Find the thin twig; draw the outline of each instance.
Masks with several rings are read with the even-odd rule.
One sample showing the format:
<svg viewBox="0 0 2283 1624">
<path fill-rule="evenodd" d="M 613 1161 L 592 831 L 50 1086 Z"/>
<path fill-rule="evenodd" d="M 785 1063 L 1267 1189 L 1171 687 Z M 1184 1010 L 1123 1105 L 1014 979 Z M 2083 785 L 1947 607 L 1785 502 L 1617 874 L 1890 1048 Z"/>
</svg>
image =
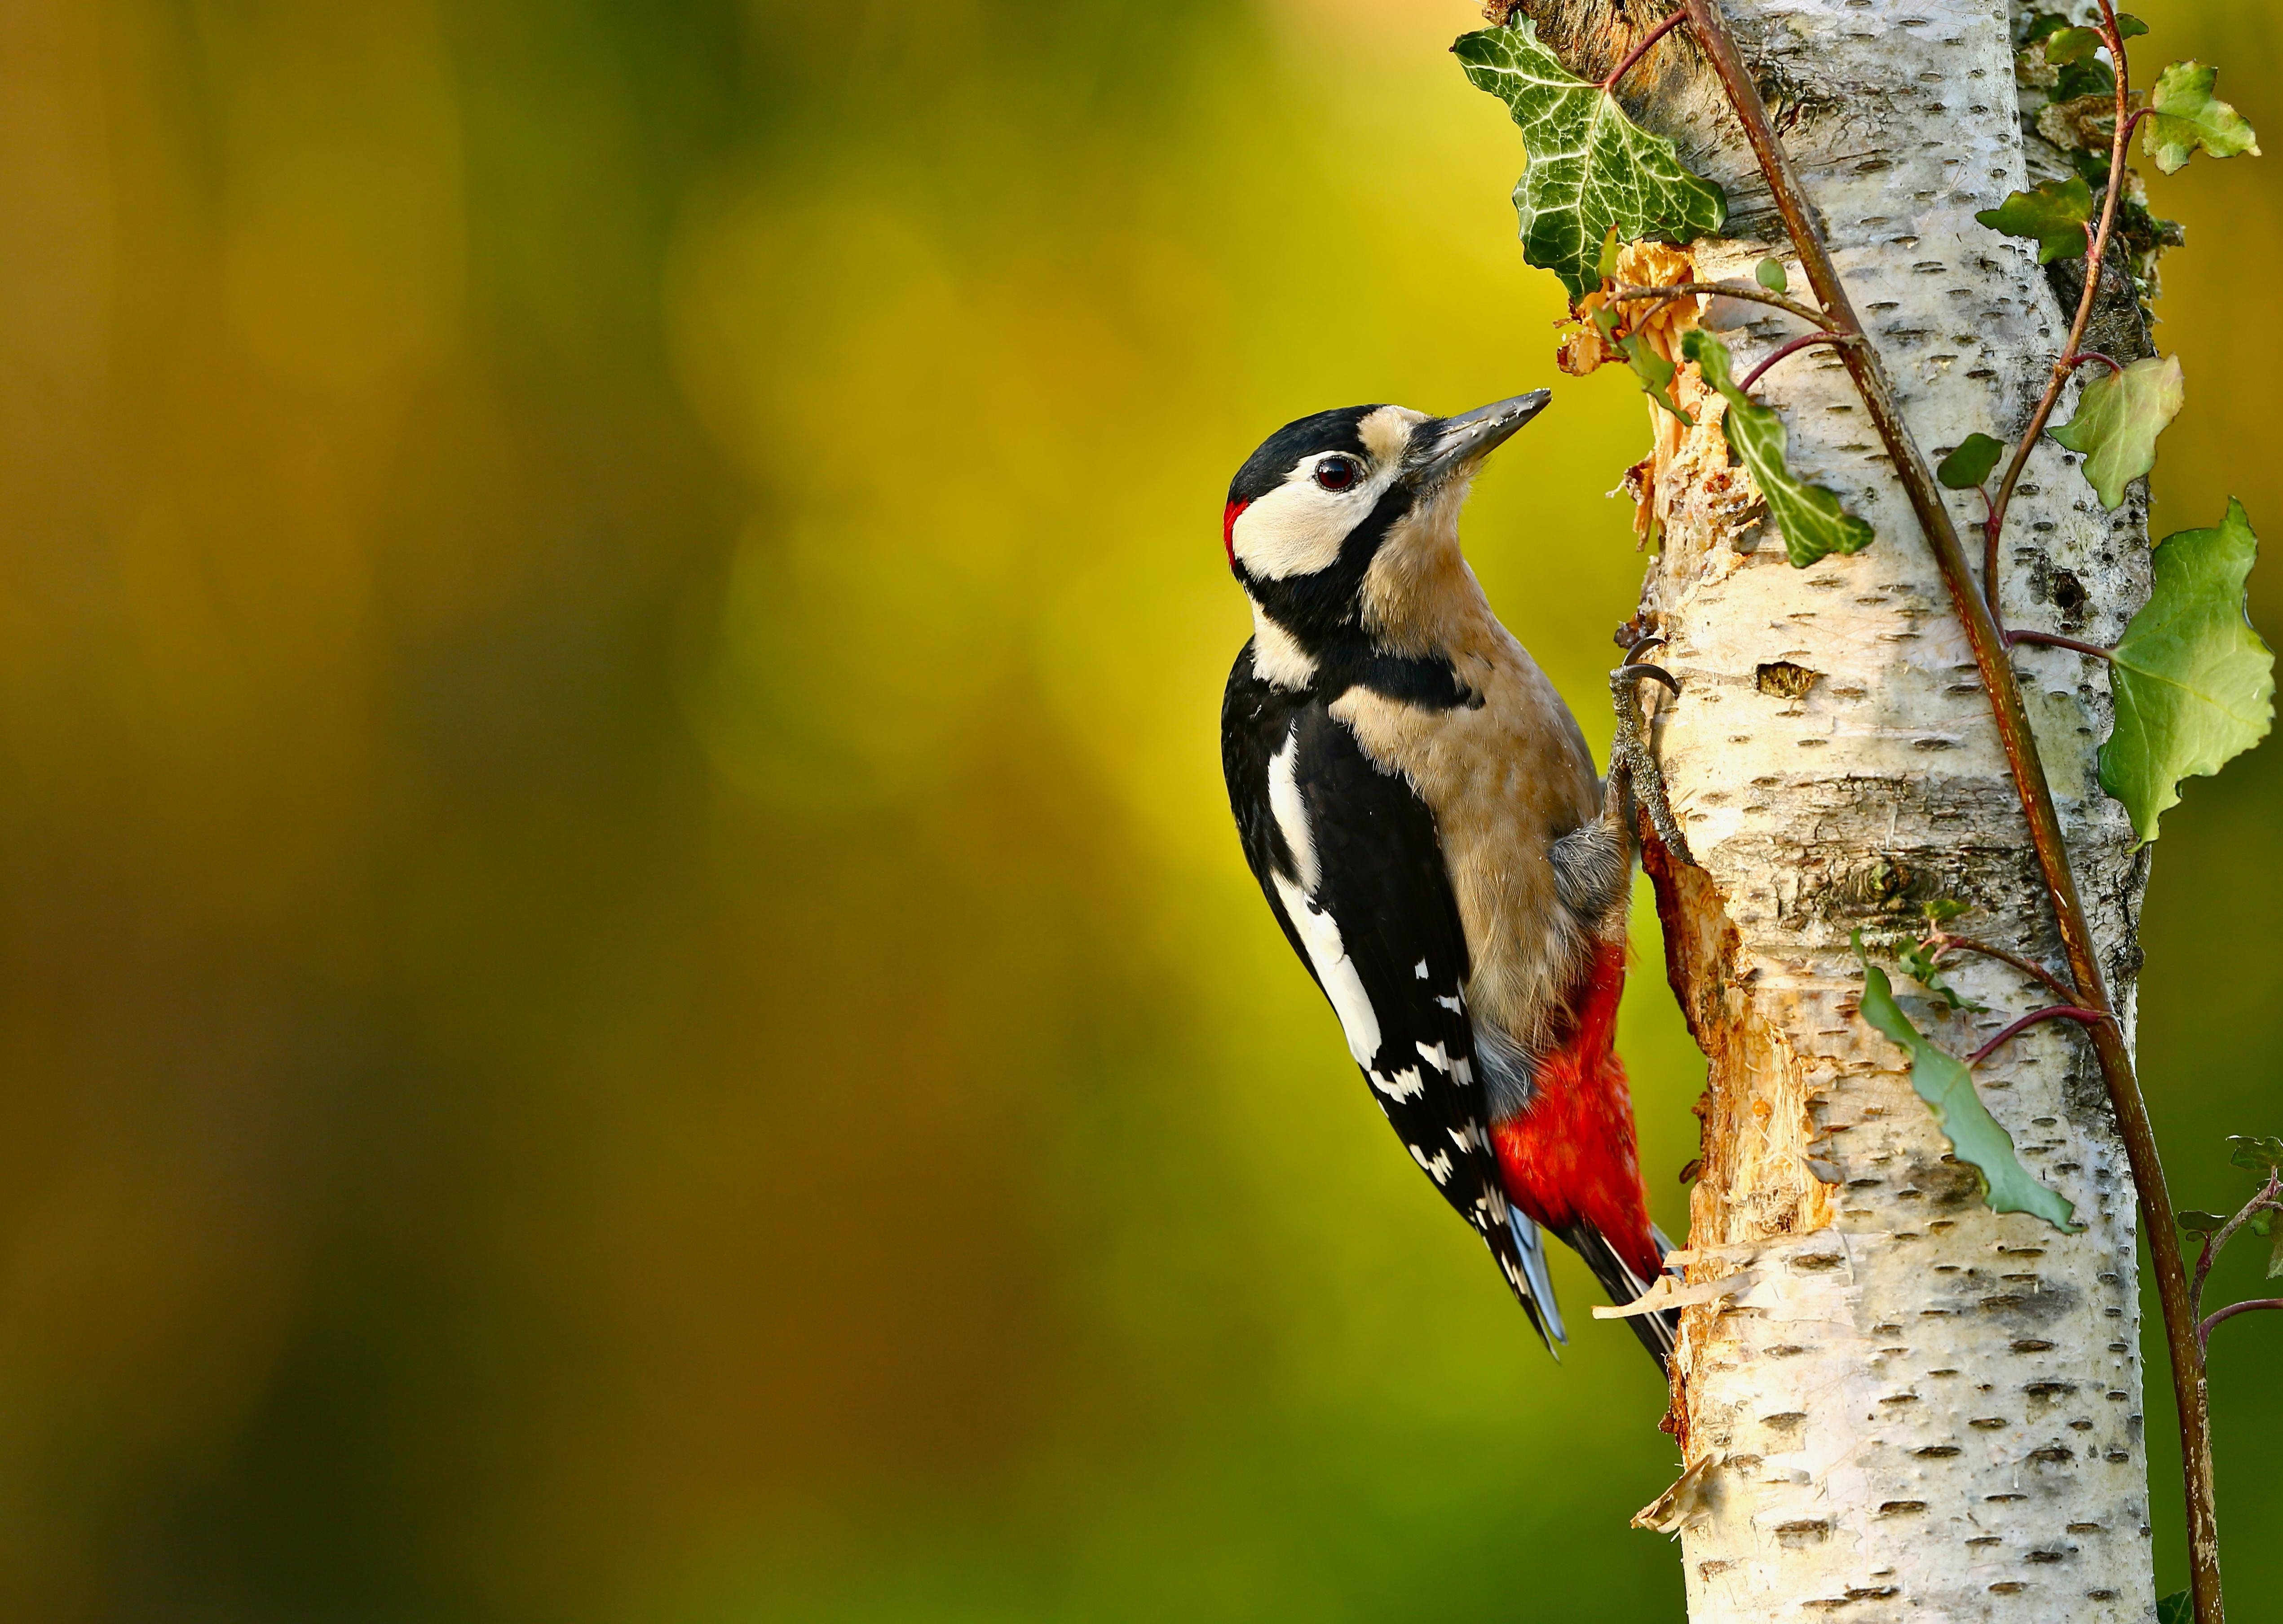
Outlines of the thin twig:
<svg viewBox="0 0 2283 1624">
<path fill-rule="evenodd" d="M 1969 1068 L 1976 1066 L 1996 1049 L 2021 1032 L 2038 1024 L 2055 1019 L 2064 1019 L 2092 1026 L 2113 1021 L 2111 1014 L 2073 1005 L 2059 1005 L 2037 1010 L 2013 1022 L 1974 1053 L 1966 1062 Z"/>
<path fill-rule="evenodd" d="M 2104 18 L 2102 29 L 2115 65 L 2115 114 L 2109 172 L 2100 221 L 2088 251 L 2084 287 L 2066 342 L 2062 345 L 2044 391 L 2002 478 L 1985 531 L 1983 590 L 1993 618 L 2003 619 L 1999 579 L 2000 539 L 2008 506 L 2028 462 L 2044 431 L 2070 376 L 2105 274 L 2106 252 L 2114 225 L 2125 171 L 2125 152 L 2133 120 L 2129 117 L 2130 68 L 2116 33 L 2113 0 L 2100 0 Z M 2217 1620 L 2206 1620 L 2199 1608 L 2199 1624 L 2217 1624 Z"/>
<path fill-rule="evenodd" d="M 1674 12 L 1648 33 L 1609 74 L 1600 87 L 1604 93 L 1610 92 L 1624 76 L 1659 39 L 1686 19 L 1686 8 Z"/>
<path fill-rule="evenodd" d="M 2053 633 L 2015 628 L 2006 631 L 2005 637 L 2008 646 L 2023 643 L 2059 647 L 2108 661 L 2114 661 L 2115 649 Z"/>
<path fill-rule="evenodd" d="M 2106 1013 L 2110 998 L 2077 887 L 2055 803 L 1990 600 L 1977 587 L 1956 529 L 1920 447 L 1903 423 L 1877 353 L 1868 344 L 1843 351 L 1868 416 L 1894 463 L 1968 640 L 2023 811 L 2082 1006 Z M 2138 1193 L 2163 1315 L 2181 1439 L 2192 1586 L 2198 1624 L 2223 1624 L 2206 1376 L 2171 1201 L 2148 1113 L 2120 1028 L 2107 1020 L 2090 1028 Z M 1832 330 L 1863 332 L 1793 166 L 1715 0 L 1687 0 L 1695 40 L 1723 84 L 1811 284 Z M 2105 38 L 2118 66 L 2120 127 L 2125 74 L 2113 0 L 2100 0 Z M 2103 251 L 2122 182 L 2123 132 L 2112 148 L 2110 185 L 2103 219 Z M 2088 290 L 2063 355 L 2079 347 L 2101 262 L 2088 264 Z M 2055 381 L 2016 455 L 2017 465 L 2043 428 L 2061 387 Z M 1992 583 L 2003 501 L 1987 531 Z"/>
<path fill-rule="evenodd" d="M 1780 308 L 1821 329 L 1827 324 L 1823 313 L 1753 284 L 1688 282 L 1659 287 L 1628 286 L 1613 290 L 1608 299 L 1611 304 L 1647 299 L 1664 301 L 1687 295 L 1731 298 Z"/>
<path fill-rule="evenodd" d="M 1766 371 L 1775 364 L 1797 351 L 1819 345 L 1845 346 L 1862 342 L 1859 336 L 1822 331 L 1802 336 L 1788 341 L 1764 359 L 1749 371 L 1738 385 L 1741 390 L 1749 392 Z"/>
<path fill-rule="evenodd" d="M 2220 1252 L 2245 1224 L 2263 1208 L 2275 1207 L 2279 1177 L 2271 1173 L 2268 1181 L 2250 1201 L 2216 1231 L 2208 1235 L 2196 1263 L 2190 1287 L 2191 1311 L 2201 1316 L 2202 1293 L 2209 1272 Z"/>
<path fill-rule="evenodd" d="M 2259 1310 L 2283 1310 L 2283 1298 L 2271 1298 L 2240 1302 L 2217 1310 L 2198 1324 L 2199 1340 L 2207 1342 L 2211 1330 L 2218 1325 L 2240 1314 Z"/>
<path fill-rule="evenodd" d="M 2006 963 L 2039 982 L 2055 993 L 2065 1003 L 2074 1005 L 2079 1003 L 2080 994 L 2051 972 L 2029 959 L 1973 937 L 1943 932 L 1931 938 L 1937 951 L 1952 947 L 1986 956 Z"/>
</svg>

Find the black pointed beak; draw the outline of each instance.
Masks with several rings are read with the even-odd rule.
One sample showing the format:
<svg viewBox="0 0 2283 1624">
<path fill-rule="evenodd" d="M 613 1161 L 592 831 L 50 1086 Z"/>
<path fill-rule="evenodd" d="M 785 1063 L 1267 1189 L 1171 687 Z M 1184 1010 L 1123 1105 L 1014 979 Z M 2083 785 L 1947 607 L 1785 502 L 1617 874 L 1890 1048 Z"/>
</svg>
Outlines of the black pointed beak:
<svg viewBox="0 0 2283 1624">
<path fill-rule="evenodd" d="M 1498 447 L 1542 411 L 1551 400 L 1547 390 L 1537 390 L 1454 416 L 1422 423 L 1414 432 L 1414 455 L 1422 477 L 1430 479 L 1471 465 Z"/>
</svg>

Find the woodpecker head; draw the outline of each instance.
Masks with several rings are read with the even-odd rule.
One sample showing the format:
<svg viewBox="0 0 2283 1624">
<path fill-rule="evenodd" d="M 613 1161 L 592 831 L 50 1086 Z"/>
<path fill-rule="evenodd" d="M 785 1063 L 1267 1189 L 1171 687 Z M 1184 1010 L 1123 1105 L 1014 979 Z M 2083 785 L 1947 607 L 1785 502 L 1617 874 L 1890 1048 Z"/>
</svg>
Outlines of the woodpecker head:
<svg viewBox="0 0 2283 1624">
<path fill-rule="evenodd" d="M 1401 637 L 1392 606 L 1415 597 L 1422 584 L 1463 570 L 1456 538 L 1456 516 L 1473 477 L 1486 455 L 1543 409 L 1549 397 L 1542 389 L 1445 419 L 1386 404 L 1324 411 L 1285 425 L 1252 454 L 1232 481 L 1224 517 L 1224 540 L 1230 568 L 1254 605 L 1260 641 L 1290 640 L 1293 653 L 1313 657 L 1343 639 Z"/>
</svg>

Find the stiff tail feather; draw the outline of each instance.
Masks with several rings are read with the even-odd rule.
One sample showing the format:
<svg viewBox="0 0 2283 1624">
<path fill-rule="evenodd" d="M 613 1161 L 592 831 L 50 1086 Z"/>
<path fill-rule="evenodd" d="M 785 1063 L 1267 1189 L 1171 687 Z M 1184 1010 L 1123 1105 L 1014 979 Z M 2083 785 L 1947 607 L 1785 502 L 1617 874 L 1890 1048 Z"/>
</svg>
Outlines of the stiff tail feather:
<svg viewBox="0 0 2283 1624">
<path fill-rule="evenodd" d="M 1642 1278 L 1590 1222 L 1580 1220 L 1559 1233 L 1578 1252 L 1616 1305 L 1633 1302 L 1648 1290 L 1654 1280 Z M 1627 1317 L 1627 1322 L 1664 1372 L 1668 1371 L 1679 1325 L 1677 1309 Z M 1660 1257 L 1673 1249 L 1668 1239 L 1652 1225 L 1651 1232 Z"/>
</svg>

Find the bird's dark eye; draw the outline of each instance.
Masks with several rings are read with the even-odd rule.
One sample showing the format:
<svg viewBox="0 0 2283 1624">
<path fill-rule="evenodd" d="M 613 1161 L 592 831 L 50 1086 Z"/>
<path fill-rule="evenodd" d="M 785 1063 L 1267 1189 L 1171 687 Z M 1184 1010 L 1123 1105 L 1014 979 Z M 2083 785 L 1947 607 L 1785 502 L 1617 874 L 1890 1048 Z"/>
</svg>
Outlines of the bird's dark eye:
<svg viewBox="0 0 2283 1624">
<path fill-rule="evenodd" d="M 1344 490 L 1353 484 L 1358 473 L 1356 463 L 1345 457 L 1330 457 L 1320 462 L 1314 471 L 1314 478 L 1321 487 L 1334 492 Z"/>
</svg>

